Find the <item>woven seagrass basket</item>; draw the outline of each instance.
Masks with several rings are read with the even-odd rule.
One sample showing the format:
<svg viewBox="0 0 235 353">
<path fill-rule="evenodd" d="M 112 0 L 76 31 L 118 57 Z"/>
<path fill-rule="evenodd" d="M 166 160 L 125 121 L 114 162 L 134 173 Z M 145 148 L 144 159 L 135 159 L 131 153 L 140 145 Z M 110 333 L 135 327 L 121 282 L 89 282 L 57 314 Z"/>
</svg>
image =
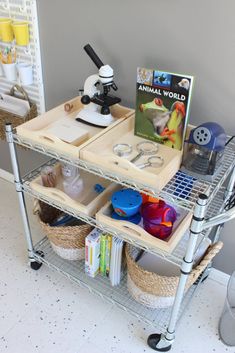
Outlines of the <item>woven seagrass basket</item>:
<svg viewBox="0 0 235 353">
<path fill-rule="evenodd" d="M 26 100 L 29 102 L 30 108 L 29 112 L 23 117 L 17 115 L 9 112 L 2 109 L 0 109 L 0 139 L 4 140 L 6 139 L 5 132 L 5 124 L 10 123 L 11 123 L 13 128 L 14 128 L 24 123 L 29 120 L 34 119 L 37 115 L 37 107 L 35 103 L 31 102 L 26 92 L 22 87 L 18 85 L 14 85 L 11 89 L 9 95 L 11 96 L 15 96 L 16 92 L 20 93 L 22 95 L 22 99 L 17 96 L 16 98 Z"/>
<path fill-rule="evenodd" d="M 86 236 L 90 233 L 93 228 L 87 224 L 78 225 L 74 226 L 51 226 L 47 223 L 43 221 L 40 216 L 41 209 L 45 210 L 53 216 L 58 217 L 58 210 L 51 206 L 48 208 L 44 209 L 44 203 L 38 200 L 35 200 L 33 213 L 37 216 L 43 232 L 48 238 L 52 247 L 56 254 L 63 258 L 67 260 L 81 260 L 85 258 L 85 240 Z M 46 217 L 49 219 L 50 217 Z M 49 221 L 53 221 L 52 219 Z"/>
<path fill-rule="evenodd" d="M 44 233 L 48 238 L 54 251 L 61 257 L 67 260 L 81 260 L 85 258 L 85 239 L 87 235 L 91 232 L 92 228 L 90 225 L 67 226 L 61 227 L 63 226 L 52 227 L 49 225 L 40 221 L 40 224 Z"/>
<path fill-rule="evenodd" d="M 179 276 L 172 276 L 170 277 L 158 275 L 157 273 L 149 272 L 138 265 L 134 258 L 135 248 L 128 244 L 126 244 L 125 251 L 127 263 L 128 276 L 127 277 L 127 285 L 129 292 L 136 301 L 150 308 L 164 308 L 172 305 L 173 303 L 179 281 Z M 213 258 L 219 252 L 223 245 L 222 241 L 215 244 L 210 246 L 209 247 L 203 258 L 197 266 L 192 271 L 186 283 L 186 291 L 192 286 L 206 268 Z"/>
</svg>

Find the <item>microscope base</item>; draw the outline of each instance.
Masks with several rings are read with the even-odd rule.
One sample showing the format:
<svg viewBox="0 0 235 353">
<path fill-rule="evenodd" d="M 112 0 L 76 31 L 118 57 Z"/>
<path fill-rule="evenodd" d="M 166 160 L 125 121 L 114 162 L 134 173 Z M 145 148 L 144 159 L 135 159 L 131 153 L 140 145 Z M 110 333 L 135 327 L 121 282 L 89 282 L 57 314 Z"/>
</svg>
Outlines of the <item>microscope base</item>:
<svg viewBox="0 0 235 353">
<path fill-rule="evenodd" d="M 76 117 L 76 120 L 79 121 L 83 122 L 83 123 L 103 128 L 108 126 L 114 122 L 115 121 L 114 117 L 110 114 L 106 115 L 102 115 L 101 113 L 84 108 L 84 109 L 81 110 Z"/>
</svg>

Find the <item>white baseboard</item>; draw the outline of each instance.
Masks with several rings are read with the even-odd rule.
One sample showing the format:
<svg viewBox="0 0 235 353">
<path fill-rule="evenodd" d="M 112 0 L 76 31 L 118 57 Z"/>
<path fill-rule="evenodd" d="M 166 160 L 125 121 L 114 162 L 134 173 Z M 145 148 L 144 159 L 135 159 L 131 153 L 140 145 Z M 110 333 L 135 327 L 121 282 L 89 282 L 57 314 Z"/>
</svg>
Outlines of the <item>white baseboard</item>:
<svg viewBox="0 0 235 353">
<path fill-rule="evenodd" d="M 230 277 L 229 275 L 221 271 L 214 268 L 212 268 L 210 274 L 210 278 L 214 280 L 215 281 L 216 281 L 225 286 L 226 286 Z"/>
<path fill-rule="evenodd" d="M 0 178 L 12 183 L 14 183 L 14 178 L 13 174 L 9 172 L 2 169 L 0 169 Z"/>
</svg>

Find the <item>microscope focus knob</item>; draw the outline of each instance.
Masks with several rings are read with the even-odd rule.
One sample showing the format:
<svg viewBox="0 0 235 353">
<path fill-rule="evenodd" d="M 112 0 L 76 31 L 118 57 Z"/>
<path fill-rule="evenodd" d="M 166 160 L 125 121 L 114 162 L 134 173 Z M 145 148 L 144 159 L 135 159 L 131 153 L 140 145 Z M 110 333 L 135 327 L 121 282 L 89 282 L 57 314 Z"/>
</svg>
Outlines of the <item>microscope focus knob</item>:
<svg viewBox="0 0 235 353">
<path fill-rule="evenodd" d="M 101 114 L 104 115 L 109 115 L 110 114 L 110 110 L 108 106 L 102 106 L 101 110 Z"/>
<path fill-rule="evenodd" d="M 83 97 L 82 95 L 81 102 L 85 105 L 86 105 L 90 103 L 91 101 L 90 97 L 88 95 L 84 95 Z"/>
</svg>

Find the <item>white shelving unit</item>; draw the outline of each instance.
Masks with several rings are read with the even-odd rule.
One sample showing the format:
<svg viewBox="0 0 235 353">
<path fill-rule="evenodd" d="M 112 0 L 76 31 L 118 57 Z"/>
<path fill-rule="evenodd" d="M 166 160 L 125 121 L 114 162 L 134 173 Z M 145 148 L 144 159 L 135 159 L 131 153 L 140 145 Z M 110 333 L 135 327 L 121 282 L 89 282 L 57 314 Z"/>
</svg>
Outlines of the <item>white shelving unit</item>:
<svg viewBox="0 0 235 353">
<path fill-rule="evenodd" d="M 45 112 L 45 102 L 43 81 L 41 60 L 41 56 L 38 24 L 37 7 L 36 0 L 0 0 L 0 18 L 10 18 L 19 21 L 27 21 L 29 24 L 29 35 L 30 40 L 28 46 L 17 46 L 14 41 L 11 43 L 7 43 L 0 41 L 0 48 L 4 49 L 5 47 L 12 46 L 16 46 L 17 60 L 18 61 L 33 65 L 33 79 L 34 81 L 32 85 L 24 86 L 23 87 L 28 94 L 30 99 L 37 105 L 38 114 L 41 114 Z M 13 85 L 20 82 L 12 81 L 8 81 L 4 76 L 0 76 L 0 93 L 8 93 Z"/>
<path fill-rule="evenodd" d="M 234 211 L 228 210 L 224 212 L 226 203 L 232 193 L 235 182 L 235 144 L 232 140 L 225 150 L 223 167 L 212 183 L 194 179 L 189 196 L 186 200 L 182 195 L 176 193 L 176 187 L 187 189 L 189 187 L 186 182 L 183 173 L 179 171 L 171 181 L 161 191 L 125 178 L 121 175 L 114 174 L 93 164 L 77 159 L 72 159 L 68 156 L 56 152 L 22 138 L 13 132 L 9 124 L 6 128 L 15 179 L 15 183 L 18 194 L 28 247 L 28 253 L 32 268 L 39 269 L 42 263 L 59 272 L 73 281 L 86 288 L 93 293 L 129 312 L 157 329 L 159 333 L 155 335 L 156 350 L 161 351 L 169 350 L 175 338 L 175 326 L 198 286 L 194 284 L 184 296 L 185 283 L 191 270 L 192 262 L 195 251 L 203 239 L 208 236 L 213 226 L 223 223 L 234 217 Z M 38 176 L 43 166 L 37 168 L 21 178 L 18 165 L 15 144 L 23 146 L 51 157 L 47 164 L 53 164 L 58 160 L 72 164 L 89 172 L 139 191 L 144 191 L 171 202 L 193 213 L 193 217 L 189 232 L 186 233 L 171 254 L 158 249 L 149 247 L 142 241 L 131 241 L 128 235 L 113 228 L 97 223 L 96 219 L 80 213 L 69 207 L 64 206 L 55 200 L 37 192 L 30 187 L 30 182 Z M 174 304 L 172 308 L 157 310 L 149 309 L 135 301 L 130 295 L 127 289 L 125 275 L 119 287 L 111 287 L 109 280 L 101 276 L 92 279 L 84 274 L 84 262 L 72 262 L 61 259 L 53 251 L 46 237 L 36 244 L 33 244 L 24 199 L 24 193 L 28 194 L 107 232 L 154 254 L 161 256 L 170 261 L 181 266 L 181 275 Z M 224 185 L 228 178 L 229 180 L 226 189 Z"/>
</svg>

